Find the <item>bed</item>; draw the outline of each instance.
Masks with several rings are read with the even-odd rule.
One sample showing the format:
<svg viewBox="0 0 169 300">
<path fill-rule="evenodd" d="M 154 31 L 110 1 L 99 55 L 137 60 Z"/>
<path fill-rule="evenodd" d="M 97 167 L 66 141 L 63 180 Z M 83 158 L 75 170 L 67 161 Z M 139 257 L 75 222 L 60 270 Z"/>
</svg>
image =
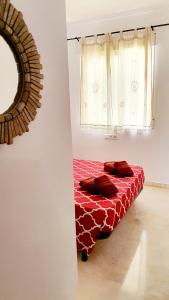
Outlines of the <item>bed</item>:
<svg viewBox="0 0 169 300">
<path fill-rule="evenodd" d="M 124 216 L 142 189 L 144 182 L 144 172 L 142 167 L 136 166 L 131 166 L 134 173 L 133 177 L 120 178 L 109 174 L 104 171 L 104 165 L 102 162 L 81 160 L 73 160 L 74 174 L 74 183 L 75 205 L 76 229 L 77 250 L 82 253 L 82 260 L 86 261 L 91 253 L 99 237 L 107 237 L 113 231 Z M 118 193 L 114 196 L 108 198 L 98 195 L 92 195 L 83 190 L 79 186 L 79 181 L 93 176 L 98 177 L 107 174 L 118 189 Z"/>
</svg>

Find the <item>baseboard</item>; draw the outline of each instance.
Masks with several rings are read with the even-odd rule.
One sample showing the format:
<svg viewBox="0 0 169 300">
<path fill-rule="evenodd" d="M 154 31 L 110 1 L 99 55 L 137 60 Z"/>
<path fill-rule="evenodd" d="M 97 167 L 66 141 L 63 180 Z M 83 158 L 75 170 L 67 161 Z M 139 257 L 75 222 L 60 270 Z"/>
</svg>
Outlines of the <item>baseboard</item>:
<svg viewBox="0 0 169 300">
<path fill-rule="evenodd" d="M 154 187 L 163 188 L 169 189 L 169 184 L 165 184 L 153 182 L 145 182 L 144 186 L 145 185 L 146 186 L 150 186 Z"/>
</svg>

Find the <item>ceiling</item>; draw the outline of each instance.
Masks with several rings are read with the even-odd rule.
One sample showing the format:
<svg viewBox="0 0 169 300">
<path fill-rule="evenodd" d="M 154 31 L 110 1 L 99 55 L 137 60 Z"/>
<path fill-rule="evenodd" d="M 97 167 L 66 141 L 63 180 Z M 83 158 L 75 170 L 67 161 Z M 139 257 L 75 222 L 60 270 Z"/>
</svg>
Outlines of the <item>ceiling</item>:
<svg viewBox="0 0 169 300">
<path fill-rule="evenodd" d="M 169 8 L 169 0 L 114 0 L 66 0 L 67 22 L 74 22 L 94 20 L 103 19 L 109 18 L 117 16 L 121 14 L 138 13 L 139 11 L 143 12 L 156 9 L 155 10 L 163 8 Z"/>
</svg>

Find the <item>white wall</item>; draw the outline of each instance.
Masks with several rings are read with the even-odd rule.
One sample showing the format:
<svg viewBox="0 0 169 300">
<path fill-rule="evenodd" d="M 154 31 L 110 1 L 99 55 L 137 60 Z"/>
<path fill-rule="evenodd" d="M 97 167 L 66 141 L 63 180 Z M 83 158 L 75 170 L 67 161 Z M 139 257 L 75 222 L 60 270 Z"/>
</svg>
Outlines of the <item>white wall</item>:
<svg viewBox="0 0 169 300">
<path fill-rule="evenodd" d="M 145 170 L 146 180 L 150 182 L 164 183 L 169 184 L 169 160 L 168 156 L 169 140 L 169 128 L 168 124 L 169 120 L 168 116 L 169 106 L 169 90 L 168 86 L 169 70 L 169 27 L 157 28 L 156 66 L 155 75 L 156 99 L 156 112 L 155 131 L 149 136 L 137 136 L 121 135 L 119 141 L 109 141 L 105 140 L 103 134 L 93 131 L 82 131 L 79 126 L 80 122 L 79 118 L 80 98 L 79 100 L 80 90 L 80 81 L 79 72 L 80 68 L 79 59 L 79 45 L 76 40 L 69 42 L 69 60 L 71 107 L 73 138 L 73 153 L 76 158 L 99 160 L 117 160 L 126 159 L 132 164 L 142 165 Z M 115 18 L 111 20 L 105 20 L 86 23 L 76 23 L 68 24 L 68 37 L 83 36 L 90 34 L 104 33 L 113 31 L 158 24 L 169 22 L 169 10 L 162 11 L 158 11 L 145 13 L 140 15 L 131 15 Z"/>
<path fill-rule="evenodd" d="M 35 38 L 37 45 L 42 57 L 44 79 L 43 104 L 35 121 L 31 124 L 29 133 L 15 139 L 13 146 L 0 146 L 0 300 L 75 300 L 76 268 L 76 256 L 72 176 L 72 161 L 68 81 L 66 38 L 65 9 L 63 0 L 54 1 L 28 0 L 13 0 L 13 4 L 24 13 L 26 22 Z"/>
</svg>

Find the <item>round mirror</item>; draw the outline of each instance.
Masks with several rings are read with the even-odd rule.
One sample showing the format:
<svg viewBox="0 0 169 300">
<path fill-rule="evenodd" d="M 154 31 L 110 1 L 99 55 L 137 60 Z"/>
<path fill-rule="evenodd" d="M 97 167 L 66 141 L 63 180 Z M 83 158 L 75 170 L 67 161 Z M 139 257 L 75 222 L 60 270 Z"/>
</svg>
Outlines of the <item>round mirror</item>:
<svg viewBox="0 0 169 300">
<path fill-rule="evenodd" d="M 0 114 L 3 114 L 12 105 L 16 95 L 18 88 L 18 82 L 19 82 L 17 66 L 13 53 L 8 44 L 2 36 L 0 36 Z"/>
<path fill-rule="evenodd" d="M 12 144 L 14 138 L 23 134 L 29 131 L 29 125 L 35 118 L 37 114 L 37 110 L 41 107 L 41 96 L 40 92 L 43 87 L 41 83 L 43 76 L 41 73 L 42 66 L 40 62 L 40 56 L 33 37 L 28 28 L 23 18 L 23 14 L 16 9 L 9 0 L 0 0 L 0 144 Z"/>
</svg>

